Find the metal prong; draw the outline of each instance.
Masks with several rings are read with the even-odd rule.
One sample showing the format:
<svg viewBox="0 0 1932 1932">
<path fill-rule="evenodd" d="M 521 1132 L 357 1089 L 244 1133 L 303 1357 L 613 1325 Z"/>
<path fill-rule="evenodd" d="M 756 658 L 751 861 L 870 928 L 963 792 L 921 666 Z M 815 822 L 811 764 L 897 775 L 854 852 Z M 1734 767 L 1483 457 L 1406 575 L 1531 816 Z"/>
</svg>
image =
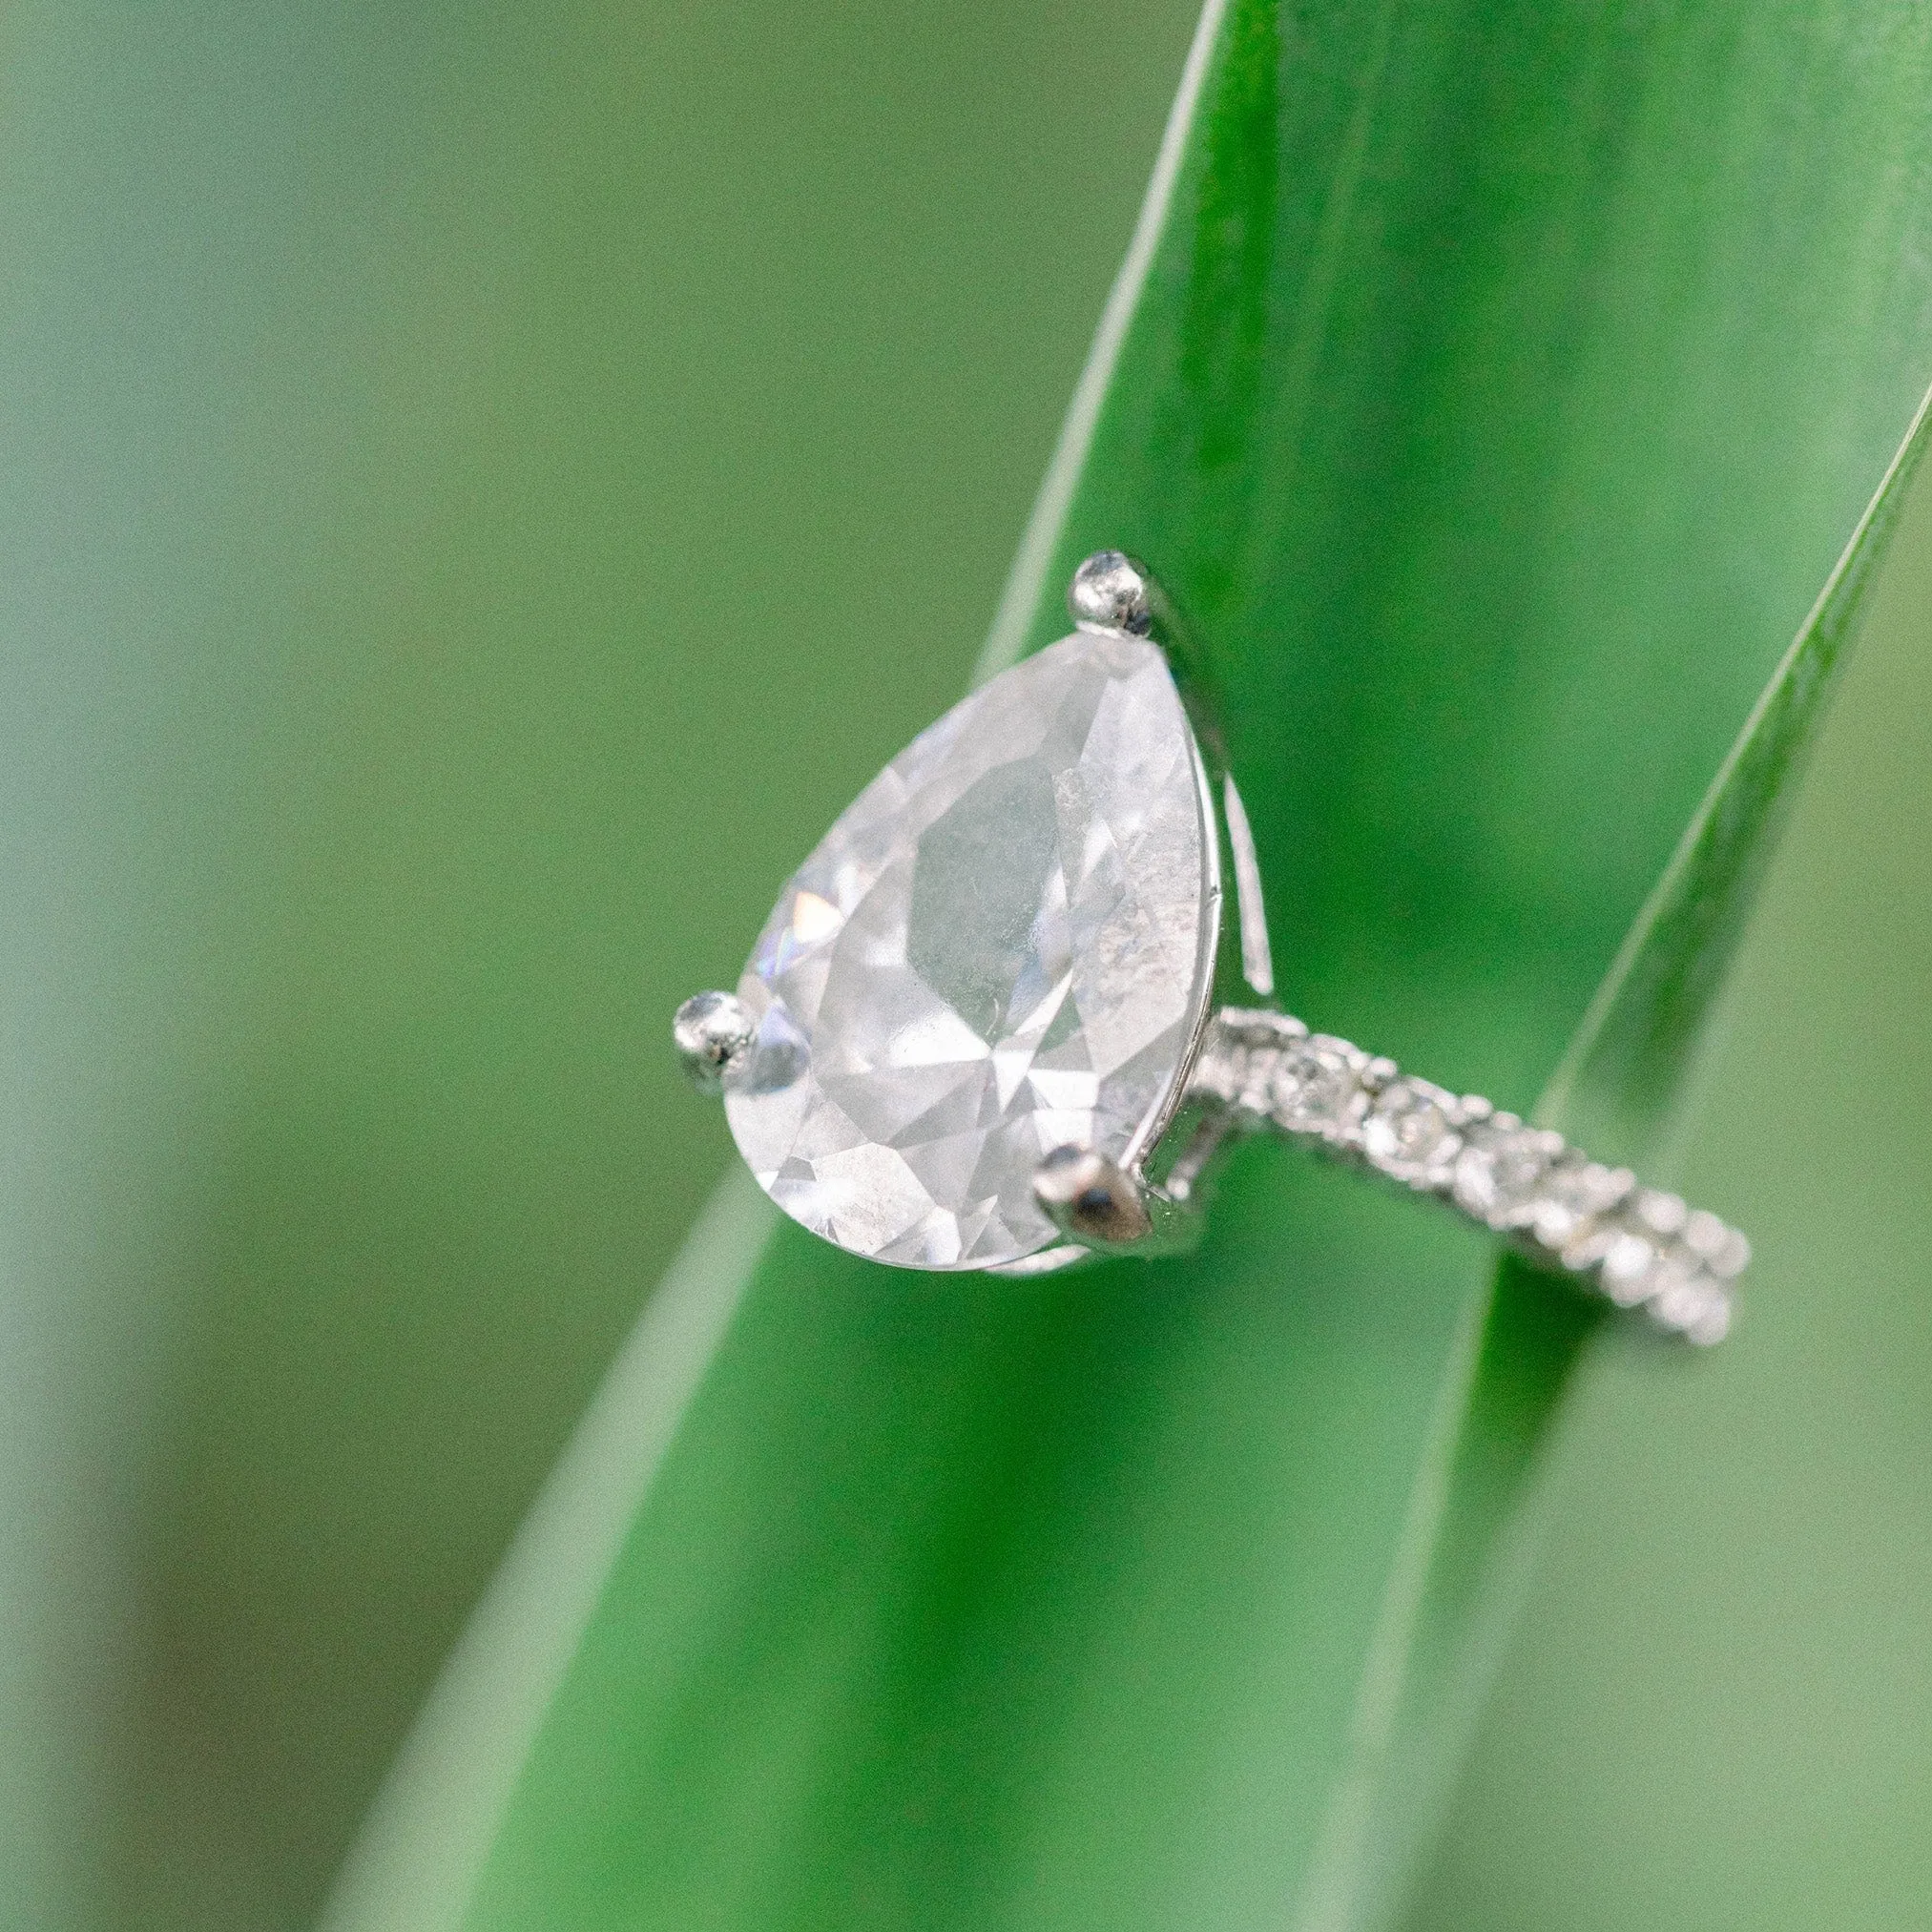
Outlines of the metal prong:
<svg viewBox="0 0 1932 1932">
<path fill-rule="evenodd" d="M 1252 992 L 1265 999 L 1274 996 L 1275 987 L 1259 865 L 1247 815 L 1232 773 L 1223 776 L 1223 811 L 1236 879 L 1237 921 L 1243 978 Z"/>
<path fill-rule="evenodd" d="M 678 1008 L 673 1022 L 673 1040 L 688 1079 L 703 1093 L 719 1093 L 728 1075 L 744 1060 L 757 1029 L 749 1009 L 733 993 L 708 989 L 689 999 Z"/>
<path fill-rule="evenodd" d="M 1202 1205 L 1200 1194 L 1215 1163 L 1237 1134 L 1235 1111 L 1229 1107 L 1213 1107 L 1199 1113 L 1161 1184 L 1161 1193 L 1179 1209 L 1199 1215 Z"/>
<path fill-rule="evenodd" d="M 1122 551 L 1105 550 L 1087 558 L 1074 572 L 1067 600 L 1077 626 L 1124 632 L 1135 635 L 1147 635 L 1153 624 L 1153 592 L 1146 568 Z"/>
<path fill-rule="evenodd" d="M 1033 1176 L 1033 1193 L 1041 1208 L 1063 1233 L 1090 1246 L 1103 1249 L 1127 1248 L 1143 1241 L 1153 1233 L 1153 1223 L 1139 1185 L 1114 1162 L 1097 1152 L 1069 1145 L 1052 1151 L 1038 1164 Z"/>
</svg>

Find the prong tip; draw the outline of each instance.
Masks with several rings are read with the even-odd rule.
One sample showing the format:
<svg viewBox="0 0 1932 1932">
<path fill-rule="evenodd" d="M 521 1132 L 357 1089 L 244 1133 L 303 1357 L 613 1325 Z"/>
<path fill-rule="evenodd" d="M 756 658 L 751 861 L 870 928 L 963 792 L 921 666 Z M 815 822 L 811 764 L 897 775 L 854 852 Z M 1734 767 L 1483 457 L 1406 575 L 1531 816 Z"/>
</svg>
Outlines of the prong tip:
<svg viewBox="0 0 1932 1932">
<path fill-rule="evenodd" d="M 1141 565 L 1120 551 L 1103 551 L 1088 557 L 1076 570 L 1069 592 L 1069 607 L 1077 625 L 1145 635 L 1152 625 L 1152 596 L 1149 576 Z"/>
<path fill-rule="evenodd" d="M 1040 1206 L 1061 1230 L 1075 1238 L 1112 1246 L 1132 1244 L 1151 1234 L 1153 1222 L 1136 1184 L 1116 1163 L 1095 1151 L 1070 1145 L 1052 1150 L 1039 1164 L 1033 1175 L 1033 1192 Z"/>
<path fill-rule="evenodd" d="M 718 1093 L 728 1073 L 744 1059 L 757 1029 L 749 1009 L 734 994 L 710 989 L 689 998 L 677 1009 L 673 1022 L 673 1041 L 688 1078 L 703 1092 Z"/>
</svg>

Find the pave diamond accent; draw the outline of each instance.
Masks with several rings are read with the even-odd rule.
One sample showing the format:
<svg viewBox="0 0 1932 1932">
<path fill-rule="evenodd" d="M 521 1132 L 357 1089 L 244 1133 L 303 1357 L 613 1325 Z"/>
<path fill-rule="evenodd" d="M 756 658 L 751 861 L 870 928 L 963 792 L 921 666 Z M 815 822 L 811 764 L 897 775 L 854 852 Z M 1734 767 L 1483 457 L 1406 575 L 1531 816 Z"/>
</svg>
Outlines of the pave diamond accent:
<svg viewBox="0 0 1932 1932">
<path fill-rule="evenodd" d="M 1332 1036 L 1310 1035 L 1300 1021 L 1273 1011 L 1228 1008 L 1215 1018 L 1190 1081 L 1190 1095 L 1238 1127 L 1266 1126 L 1328 1149 L 1418 1191 L 1434 1194 L 1502 1236 L 1532 1261 L 1576 1278 L 1623 1308 L 1641 1308 L 1655 1326 L 1701 1344 L 1720 1340 L 1731 1323 L 1733 1284 L 1749 1261 L 1750 1247 L 1740 1233 L 1672 1194 L 1638 1186 L 1629 1171 L 1591 1161 L 1553 1132 L 1531 1127 L 1476 1096 L 1456 1096 Z"/>
<path fill-rule="evenodd" d="M 1540 1185 L 1530 1224 L 1542 1245 L 1564 1256 L 1567 1266 L 1577 1267 L 1591 1265 L 1596 1257 L 1592 1242 L 1598 1217 L 1619 1205 L 1631 1192 L 1635 1180 L 1628 1170 L 1611 1170 L 1570 1150 L 1552 1164 Z"/>
<path fill-rule="evenodd" d="M 1565 1150 L 1560 1134 L 1526 1127 L 1513 1115 L 1498 1114 L 1474 1132 L 1457 1161 L 1453 1184 L 1456 1203 L 1500 1232 L 1528 1226 L 1534 1217 L 1539 1189 L 1551 1161 Z"/>
<path fill-rule="evenodd" d="M 1218 891 L 1198 752 L 1162 654 L 1142 638 L 1082 631 L 1021 663 L 968 696 L 897 757 L 841 818 L 785 888 L 737 987 L 758 1033 L 724 1092 L 733 1135 L 762 1186 L 795 1220 L 854 1253 L 922 1269 L 982 1268 L 1021 1258 L 1059 1238 L 1031 1195 L 1032 1170 L 1049 1151 L 1073 1143 L 1126 1165 L 1166 1115 L 1209 993 Z"/>
<path fill-rule="evenodd" d="M 1328 1139 L 1342 1139 L 1359 1119 L 1367 1100 L 1361 1082 L 1367 1057 L 1344 1040 L 1316 1034 L 1284 1049 L 1274 1064 L 1269 1091 L 1277 1119 L 1290 1132 L 1318 1134 Z"/>
<path fill-rule="evenodd" d="M 1424 1081 L 1405 1077 L 1392 1081 L 1376 1095 L 1361 1125 L 1362 1151 L 1380 1170 L 1415 1186 L 1443 1187 L 1451 1179 L 1462 1142 L 1452 1124 L 1457 1109 L 1455 1097 Z"/>
</svg>

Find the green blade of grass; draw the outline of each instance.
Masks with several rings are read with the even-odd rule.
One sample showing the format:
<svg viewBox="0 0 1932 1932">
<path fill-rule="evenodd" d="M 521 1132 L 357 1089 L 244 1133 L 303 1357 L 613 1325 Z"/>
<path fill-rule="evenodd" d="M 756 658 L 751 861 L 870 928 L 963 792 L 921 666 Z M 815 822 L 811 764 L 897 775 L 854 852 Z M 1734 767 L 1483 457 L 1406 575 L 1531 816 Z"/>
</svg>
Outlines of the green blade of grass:
<svg viewBox="0 0 1932 1932">
<path fill-rule="evenodd" d="M 1583 1307 L 1493 1260 L 1472 1235 L 1260 1146 L 1232 1170 L 1201 1255 L 1026 1284 L 888 1276 L 781 1227 L 744 1268 L 713 1226 L 647 1319 L 716 1345 L 633 1387 L 650 1414 L 598 1423 L 568 1461 L 394 1779 L 335 1903 L 334 1926 L 1347 1926 L 1385 1911 L 1442 1790 L 1519 1548 L 1536 1453 L 1591 1323 Z M 1056 634 L 1065 571 L 1103 543 L 1147 555 L 1209 637 L 1232 700 L 1229 739 L 1271 885 L 1276 955 L 1291 1007 L 1454 1083 L 1520 1106 L 1557 1061 L 1733 735 L 1854 525 L 1925 379 L 1925 31 L 1909 7 L 1719 7 L 1604 17 L 1601 9 L 1374 4 L 1293 10 L 1239 0 L 1204 16 L 1153 187 L 987 651 L 987 669 Z M 1722 920 L 1652 919 L 1596 1038 L 1663 1043 L 1615 1054 L 1634 1136 L 1682 1070 L 1702 967 L 1740 915 L 1807 711 L 1772 700 L 1728 781 L 1754 800 L 1697 890 Z M 566 1532 L 595 1558 L 546 1592 Z"/>
<path fill-rule="evenodd" d="M 1818 731 L 1847 645 L 1860 622 L 1932 425 L 1932 394 L 1928 394 L 1831 576 L 1756 705 L 1621 948 L 1543 1098 L 1541 1113 L 1611 1156 L 1648 1153 L 1681 1084 L 1762 877 L 1796 778 Z"/>
<path fill-rule="evenodd" d="M 1585 1347 L 1606 1319 L 1597 1306 L 1551 1298 L 1548 1283 L 1511 1257 L 1501 1263 L 1483 1335 L 1444 1382 L 1444 1424 L 1419 1471 L 1413 1515 L 1364 1682 L 1348 1774 L 1338 1782 L 1307 1923 L 1376 1922 L 1393 1907 L 1439 1810 L 1509 1627 L 1534 1529 L 1536 1457 Z M 1581 1144 L 1664 1173 L 1672 1108 L 1692 1070 L 1701 1029 L 1749 913 L 1849 643 L 1856 632 L 1932 426 L 1932 396 L 1927 396 L 1812 611 L 1752 712 L 1617 956 L 1536 1111 Z"/>
</svg>

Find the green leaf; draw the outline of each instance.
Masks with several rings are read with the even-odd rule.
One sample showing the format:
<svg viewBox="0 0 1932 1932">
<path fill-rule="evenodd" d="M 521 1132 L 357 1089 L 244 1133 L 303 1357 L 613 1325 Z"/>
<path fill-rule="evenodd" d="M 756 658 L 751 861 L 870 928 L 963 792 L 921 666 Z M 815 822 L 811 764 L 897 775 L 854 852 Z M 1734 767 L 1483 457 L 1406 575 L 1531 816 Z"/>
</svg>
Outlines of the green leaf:
<svg viewBox="0 0 1932 1932">
<path fill-rule="evenodd" d="M 550 1485 L 406 1751 L 334 1902 L 333 1926 L 1351 1925 L 1386 1913 L 1441 1796 L 1520 1566 L 1536 1455 L 1593 1321 L 1584 1305 L 1493 1259 L 1471 1234 L 1278 1148 L 1255 1146 L 1230 1172 L 1200 1255 L 1022 1285 L 867 1269 L 769 1216 L 741 1179 L 720 1194 Z M 1064 575 L 1085 551 L 1116 543 L 1147 556 L 1196 619 L 1232 697 L 1229 738 L 1268 879 L 1283 993 L 1294 1009 L 1458 1085 L 1522 1106 L 1560 1056 L 1733 734 L 1856 522 L 1925 381 L 1925 33 L 1906 5 L 1655 9 L 1412 3 L 1287 9 L 1243 0 L 1204 13 L 1149 198 L 987 646 L 987 669 L 1057 634 Z M 1660 1117 L 1775 821 L 1772 811 L 1883 532 L 1881 505 L 1701 814 L 1570 1062 L 1631 1144 Z"/>
<path fill-rule="evenodd" d="M 1932 394 L 1927 394 L 1866 512 L 1792 646 L 1760 697 L 1628 937 L 1546 1093 L 1542 1111 L 1594 1147 L 1634 1153 L 1656 1131 L 1679 1087 L 1751 908 L 1798 770 L 1817 734 L 1849 642 L 1865 615 L 1871 591 L 1932 427 Z"/>
<path fill-rule="evenodd" d="M 1693 1070 L 1701 1033 L 1790 806 L 1793 785 L 1815 737 L 1932 428 L 1932 395 L 1927 396 L 1818 600 L 1754 709 L 1615 960 L 1536 1111 L 1584 1146 L 1661 1172 L 1673 1108 Z M 1411 1544 L 1428 1549 L 1429 1573 L 1391 1644 L 1413 1644 L 1424 1661 L 1409 1672 L 1400 1731 L 1390 1709 L 1365 1749 L 1356 1782 L 1385 1784 L 1372 1842 L 1366 1821 L 1351 1815 L 1334 1852 L 1343 1884 L 1376 1912 L 1391 1907 L 1443 1800 L 1447 1772 L 1460 1757 L 1510 1622 L 1534 1528 L 1535 1457 L 1603 1310 L 1551 1298 L 1547 1283 L 1513 1257 L 1504 1259 L 1475 1371 L 1461 1398 L 1459 1431 L 1422 1470 L 1416 1495 L 1423 1509 Z"/>
<path fill-rule="evenodd" d="M 1932 1548 L 1922 1535 L 1925 1420 L 1932 1392 L 1922 1191 L 1899 1181 L 1932 1162 L 1932 896 L 1925 891 L 1932 821 L 1932 496 L 1922 464 L 1736 959 L 1694 1075 L 1683 1170 L 1697 1196 L 1722 1200 L 1757 1242 L 1739 1335 L 1687 1378 L 1659 1374 L 1649 1351 L 1605 1352 L 1568 1404 L 1550 1464 L 1533 1580 L 1410 1918 L 1409 1932 L 1487 1932 L 1499 1925 L 1562 1925 L 1568 1932 L 1655 1932 L 1734 1923 L 1759 1932 L 1912 1923 L 1930 1879 L 1922 1770 L 1932 1689 L 1900 1662 L 1925 1649 Z"/>
</svg>

